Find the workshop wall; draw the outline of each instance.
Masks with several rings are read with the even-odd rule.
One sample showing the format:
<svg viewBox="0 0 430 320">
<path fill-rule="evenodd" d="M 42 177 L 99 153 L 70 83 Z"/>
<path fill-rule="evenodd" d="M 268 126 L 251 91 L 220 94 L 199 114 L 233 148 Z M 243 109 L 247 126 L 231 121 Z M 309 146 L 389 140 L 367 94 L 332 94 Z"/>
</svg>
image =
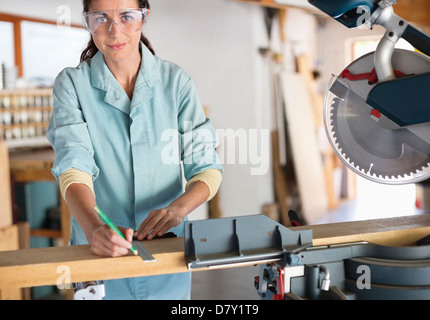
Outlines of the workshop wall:
<svg viewBox="0 0 430 320">
<path fill-rule="evenodd" d="M 259 68 L 263 68 L 258 48 L 265 35 L 262 12 L 261 8 L 239 4 L 223 0 L 194 0 L 180 1 L 158 0 L 151 2 L 152 11 L 145 33 L 151 41 L 158 56 L 178 64 L 192 77 L 197 86 L 202 102 L 206 107 L 220 139 L 219 151 L 225 168 L 220 194 L 220 206 L 223 215 L 228 216 L 259 213 L 263 203 L 272 201 L 271 171 L 269 166 L 262 175 L 251 175 L 251 169 L 261 163 L 252 161 L 250 153 L 250 130 L 257 130 L 258 142 L 261 136 L 261 129 L 268 128 L 268 119 L 260 109 L 265 98 L 259 86 L 261 82 Z M 270 107 L 270 100 L 266 99 L 267 112 Z M 265 154 L 267 164 L 270 165 L 270 161 Z"/>
</svg>

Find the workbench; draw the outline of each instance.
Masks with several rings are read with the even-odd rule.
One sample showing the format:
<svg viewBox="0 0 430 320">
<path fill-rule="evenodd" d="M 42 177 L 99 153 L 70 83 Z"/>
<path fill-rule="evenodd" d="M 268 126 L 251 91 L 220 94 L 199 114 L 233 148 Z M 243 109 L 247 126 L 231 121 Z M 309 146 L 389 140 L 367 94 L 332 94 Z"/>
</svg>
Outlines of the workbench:
<svg viewBox="0 0 430 320">
<path fill-rule="evenodd" d="M 15 183 L 25 183 L 45 181 L 56 181 L 51 171 L 55 158 L 55 154 L 52 148 L 48 147 L 46 148 L 34 149 L 11 151 L 9 154 L 9 163 L 12 181 Z M 35 236 L 43 236 L 55 238 L 61 238 L 64 244 L 68 243 L 70 232 L 70 212 L 66 203 L 61 195 L 59 197 L 61 221 L 61 231 L 49 230 L 44 229 L 30 230 L 30 235 Z"/>
<path fill-rule="evenodd" d="M 144 245 L 158 262 L 145 262 L 138 256 L 129 255 L 115 258 L 96 256 L 90 252 L 89 246 L 85 245 L 68 247 L 39 248 L 0 252 L 0 289 L 65 284 L 61 281 L 79 282 L 94 280 L 102 280 L 173 273 L 188 272 L 184 254 L 184 238 L 178 237 L 144 241 Z M 362 241 L 366 241 L 382 245 L 401 246 L 414 245 L 416 241 L 430 234 L 430 215 L 418 215 L 414 216 L 391 218 L 308 226 L 292 227 L 291 230 L 313 229 L 313 245 L 315 246 Z"/>
</svg>

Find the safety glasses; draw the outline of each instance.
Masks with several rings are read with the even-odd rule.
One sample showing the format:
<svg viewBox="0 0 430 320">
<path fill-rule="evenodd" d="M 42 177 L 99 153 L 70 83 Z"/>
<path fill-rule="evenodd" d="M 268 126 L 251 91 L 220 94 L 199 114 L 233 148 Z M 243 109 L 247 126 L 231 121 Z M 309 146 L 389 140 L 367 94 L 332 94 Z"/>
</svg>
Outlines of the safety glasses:
<svg viewBox="0 0 430 320">
<path fill-rule="evenodd" d="M 144 8 L 142 9 L 116 9 L 99 11 L 83 12 L 83 22 L 86 30 L 93 34 L 106 34 L 112 31 L 115 23 L 123 33 L 134 33 L 140 31 L 144 25 L 149 14 L 149 9 Z"/>
</svg>

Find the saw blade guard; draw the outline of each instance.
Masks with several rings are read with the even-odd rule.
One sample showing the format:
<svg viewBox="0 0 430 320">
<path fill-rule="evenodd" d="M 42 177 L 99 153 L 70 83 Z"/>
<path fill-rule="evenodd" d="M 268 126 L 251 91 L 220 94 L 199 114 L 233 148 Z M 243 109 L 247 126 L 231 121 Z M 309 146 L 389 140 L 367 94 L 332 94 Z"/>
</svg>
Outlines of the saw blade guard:
<svg viewBox="0 0 430 320">
<path fill-rule="evenodd" d="M 401 128 L 379 112 L 367 104 L 364 98 L 372 86 L 366 82 L 364 86 L 356 81 L 351 82 L 346 79 L 332 75 L 324 101 L 324 125 L 330 143 L 337 155 L 347 167 L 364 178 L 378 183 L 389 184 L 404 184 L 415 183 L 430 178 L 430 144 L 428 140 L 429 124 L 414 128 Z"/>
</svg>

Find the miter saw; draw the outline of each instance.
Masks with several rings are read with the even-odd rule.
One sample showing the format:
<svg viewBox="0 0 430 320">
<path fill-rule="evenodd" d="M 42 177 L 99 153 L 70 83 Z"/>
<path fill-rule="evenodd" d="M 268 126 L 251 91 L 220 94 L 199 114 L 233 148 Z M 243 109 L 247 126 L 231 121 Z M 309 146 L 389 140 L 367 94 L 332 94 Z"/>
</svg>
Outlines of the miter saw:
<svg viewBox="0 0 430 320">
<path fill-rule="evenodd" d="M 403 19 L 394 14 L 393 6 L 398 0 L 307 0 L 312 4 L 349 28 L 361 25 L 371 28 L 375 25 L 382 25 L 387 30 L 375 51 L 358 59 L 345 68 L 340 75 L 332 78 L 325 98 L 324 109 L 326 130 L 333 148 L 349 168 L 367 179 L 386 184 L 416 183 L 430 178 L 430 102 L 426 97 L 430 82 L 430 38 Z M 404 247 L 382 246 L 366 242 L 336 244 L 327 246 L 313 246 L 312 229 L 291 230 L 261 215 L 186 222 L 185 228 L 185 255 L 189 269 L 202 268 L 217 268 L 226 265 L 245 265 L 251 262 L 260 263 L 260 273 L 255 279 L 255 286 L 261 299 L 430 299 L 430 236 L 421 239 L 414 245 Z M 421 52 L 396 49 L 395 44 L 402 37 Z"/>
<path fill-rule="evenodd" d="M 376 182 L 388 184 L 403 184 L 419 182 L 430 178 L 430 101 L 427 96 L 430 85 L 430 38 L 425 34 L 394 13 L 393 6 L 398 0 L 307 0 L 313 5 L 349 28 L 353 28 L 363 25 L 370 29 L 375 25 L 383 26 L 386 31 L 375 52 L 363 56 L 354 61 L 342 71 L 340 75 L 332 77 L 324 102 L 324 120 L 326 131 L 333 148 L 339 157 L 348 167 L 361 176 Z M 395 45 L 401 37 L 414 46 L 418 51 L 396 49 Z"/>
</svg>

